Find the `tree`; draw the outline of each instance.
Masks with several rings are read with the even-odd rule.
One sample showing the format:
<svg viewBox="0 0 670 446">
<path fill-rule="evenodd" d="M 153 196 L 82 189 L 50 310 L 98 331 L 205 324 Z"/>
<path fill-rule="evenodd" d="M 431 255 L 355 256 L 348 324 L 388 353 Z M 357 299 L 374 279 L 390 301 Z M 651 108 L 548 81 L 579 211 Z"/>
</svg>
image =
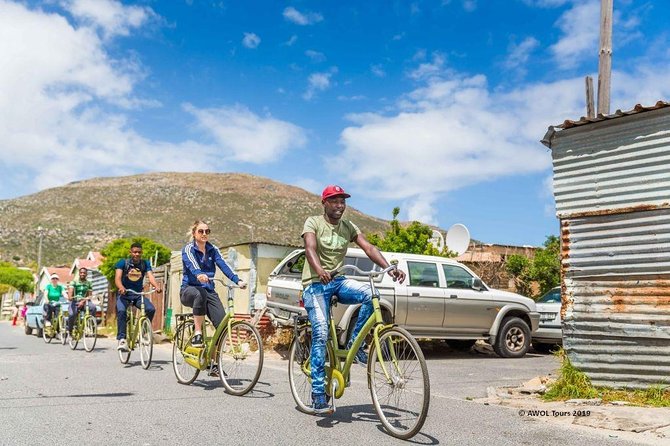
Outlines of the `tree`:
<svg viewBox="0 0 670 446">
<path fill-rule="evenodd" d="M 142 244 L 144 258 L 153 259 L 158 251 L 158 256 L 157 265 L 161 265 L 170 261 L 171 253 L 170 249 L 159 243 L 145 237 L 134 237 L 128 238 L 116 239 L 104 247 L 101 252 L 105 259 L 100 266 L 100 270 L 115 290 L 114 276 L 115 278 L 115 265 L 121 259 L 128 258 L 131 245 L 137 242 Z"/>
<path fill-rule="evenodd" d="M 557 236 L 549 235 L 544 242 L 544 248 L 538 250 L 532 260 L 520 255 L 512 255 L 508 257 L 506 264 L 506 268 L 509 274 L 514 278 L 517 291 L 521 294 L 529 296 L 532 295 L 531 282 L 538 282 L 540 295 L 545 293 L 552 288 L 560 284 L 560 241 Z"/>
<path fill-rule="evenodd" d="M 399 207 L 393 208 L 393 218 L 390 224 L 390 228 L 383 236 L 378 234 L 369 234 L 367 238 L 373 245 L 377 246 L 380 250 L 390 252 L 397 252 L 454 257 L 456 254 L 450 251 L 446 247 L 441 250 L 436 249 L 430 241 L 433 230 L 428 226 L 416 221 L 414 221 L 405 227 L 401 226 L 397 218 L 400 211 Z"/>
<path fill-rule="evenodd" d="M 0 284 L 7 285 L 23 293 L 32 292 L 34 288 L 34 279 L 32 273 L 26 270 L 20 269 L 10 264 L 3 262 L 0 266 Z"/>
</svg>

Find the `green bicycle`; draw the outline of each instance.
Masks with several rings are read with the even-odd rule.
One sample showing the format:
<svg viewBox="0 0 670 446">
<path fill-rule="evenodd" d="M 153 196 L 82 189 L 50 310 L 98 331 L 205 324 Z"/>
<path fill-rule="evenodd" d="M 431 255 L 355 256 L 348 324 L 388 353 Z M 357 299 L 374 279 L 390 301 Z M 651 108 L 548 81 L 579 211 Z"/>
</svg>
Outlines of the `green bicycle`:
<svg viewBox="0 0 670 446">
<path fill-rule="evenodd" d="M 66 341 L 66 326 L 67 310 L 63 310 L 63 306 L 67 304 L 64 302 L 58 302 L 59 311 L 55 318 L 52 318 L 51 324 L 50 326 L 44 325 L 42 332 L 43 339 L 45 343 L 50 343 L 54 338 L 58 337 L 60 342 L 64 345 Z"/>
<path fill-rule="evenodd" d="M 226 284 L 222 279 L 208 279 L 216 281 L 228 288 L 227 304 L 228 308 L 225 316 L 211 337 L 206 336 L 207 320 L 203 325 L 204 347 L 195 347 L 191 345 L 195 331 L 195 327 L 192 313 L 176 315 L 177 323 L 173 348 L 173 369 L 178 382 L 182 384 L 191 384 L 197 377 L 199 373 L 218 364 L 218 371 L 221 382 L 228 393 L 239 396 L 246 394 L 253 388 L 259 379 L 263 364 L 263 346 L 261 337 L 257 329 L 251 324 L 245 321 L 235 319 L 233 293 L 236 286 L 231 284 Z"/>
<path fill-rule="evenodd" d="M 326 346 L 326 391 L 331 401 L 333 413 L 335 409 L 335 400 L 340 398 L 350 381 L 350 368 L 359 349 L 367 336 L 372 333 L 367 371 L 368 384 L 374 407 L 384 427 L 390 435 L 402 439 L 409 439 L 419 432 L 425 421 L 429 407 L 430 393 L 429 376 L 424 356 L 417 342 L 409 332 L 397 326 L 384 324 L 379 301 L 380 296 L 373 279 L 398 267 L 396 263 L 381 271 L 363 271 L 352 265 L 346 265 L 335 274 L 341 274 L 343 270 L 350 269 L 368 277 L 372 293 L 373 314 L 368 318 L 349 350 L 339 348 L 336 327 L 330 310 L 329 325 L 329 336 Z M 314 413 L 311 403 L 311 369 L 310 365 L 311 343 L 311 328 L 307 316 L 295 316 L 294 334 L 289 353 L 289 380 L 291 392 L 300 411 L 310 414 Z M 329 305 L 334 306 L 338 300 L 334 296 Z"/>
<path fill-rule="evenodd" d="M 81 296 L 74 296 L 80 302 L 86 302 L 84 305 L 85 309 L 84 311 L 79 311 L 77 319 L 69 337 L 69 344 L 71 349 L 75 350 L 80 339 L 83 339 L 84 347 L 87 352 L 91 352 L 94 348 L 97 340 L 97 322 L 94 315 L 90 314 L 89 307 L 86 301 L 90 301 L 90 298 L 84 298 Z"/>
<path fill-rule="evenodd" d="M 122 364 L 128 364 L 132 350 L 139 345 L 140 355 L 140 359 L 143 369 L 148 369 L 151 363 L 153 350 L 153 335 L 151 322 L 146 315 L 145 309 L 144 296 L 153 294 L 156 290 L 152 289 L 148 291 L 139 293 L 129 289 L 128 288 L 127 293 L 132 293 L 140 297 L 140 310 L 134 310 L 132 305 L 127 305 L 127 324 L 126 335 L 128 349 L 126 351 L 118 350 L 119 359 Z"/>
</svg>

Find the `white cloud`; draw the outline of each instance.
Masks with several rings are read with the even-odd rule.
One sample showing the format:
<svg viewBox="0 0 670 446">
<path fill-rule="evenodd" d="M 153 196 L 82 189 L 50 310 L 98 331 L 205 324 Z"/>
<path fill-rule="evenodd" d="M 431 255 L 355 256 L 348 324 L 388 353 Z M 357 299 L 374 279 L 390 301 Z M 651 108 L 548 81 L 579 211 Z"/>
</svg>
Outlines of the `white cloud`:
<svg viewBox="0 0 670 446">
<path fill-rule="evenodd" d="M 401 40 L 405 37 L 406 33 L 404 32 L 397 34 L 392 37 L 393 42 L 394 41 L 398 41 Z"/>
<path fill-rule="evenodd" d="M 261 118 L 246 111 L 219 115 L 232 121 L 225 124 L 221 136 L 214 117 L 207 121 L 209 110 L 190 109 L 213 143 L 197 141 L 168 142 L 144 137 L 134 129 L 126 107 L 141 107 L 150 102 L 136 96 L 135 88 L 142 79 L 144 69 L 136 59 L 113 59 L 108 52 L 110 30 L 117 28 L 90 23 L 76 26 L 63 15 L 0 0 L 0 60 L 9 61 L 0 72 L 0 190 L 30 191 L 97 175 L 123 175 L 156 169 L 167 171 L 186 171 L 220 169 L 229 161 L 245 160 L 252 155 L 255 163 L 279 155 L 290 145 L 300 146 L 305 140 L 304 132 L 292 124 L 271 118 Z M 247 148 L 233 137 L 249 131 Z M 231 136 L 230 140 L 225 138 L 226 129 Z M 202 134 L 195 136 L 205 140 Z"/>
<path fill-rule="evenodd" d="M 509 70 L 516 70 L 523 76 L 526 72 L 525 66 L 527 63 L 531 53 L 539 46 L 539 41 L 533 37 L 528 37 L 518 44 L 514 43 L 510 44 L 509 53 L 503 65 L 503 66 Z"/>
<path fill-rule="evenodd" d="M 433 205 L 437 197 L 433 194 L 428 193 L 424 194 L 420 194 L 405 202 L 402 209 L 407 209 L 407 219 L 411 221 L 418 221 L 425 224 L 434 225 L 438 225 L 437 216 L 437 211 Z"/>
<path fill-rule="evenodd" d="M 226 107 L 207 109 L 198 109 L 190 104 L 185 104 L 184 109 L 196 117 L 199 128 L 211 135 L 214 140 L 213 146 L 218 148 L 229 158 L 233 160 L 254 163 L 262 163 L 274 161 L 286 151 L 291 148 L 304 146 L 307 140 L 305 130 L 291 123 L 270 117 L 260 117 L 243 106 Z"/>
<path fill-rule="evenodd" d="M 320 73 L 314 73 L 309 76 L 308 81 L 308 86 L 306 91 L 303 95 L 304 100 L 310 100 L 314 97 L 317 92 L 327 90 L 331 85 L 331 78 L 333 74 L 332 72 L 322 72 Z"/>
<path fill-rule="evenodd" d="M 357 95 L 349 96 L 340 95 L 337 99 L 341 101 L 358 101 L 367 99 L 367 97 L 363 95 Z"/>
<path fill-rule="evenodd" d="M 377 77 L 382 78 L 386 76 L 386 72 L 384 71 L 382 66 L 380 64 L 376 64 L 371 66 L 370 69 L 373 75 Z"/>
<path fill-rule="evenodd" d="M 322 21 L 323 17 L 320 13 L 310 12 L 302 13 L 297 10 L 293 7 L 286 7 L 283 12 L 283 17 L 287 20 L 296 24 L 304 26 L 307 25 L 311 25 Z"/>
<path fill-rule="evenodd" d="M 521 0 L 529 6 L 546 8 L 562 6 L 574 0 Z"/>
<path fill-rule="evenodd" d="M 584 115 L 583 78 L 579 77 L 527 84 L 515 89 L 492 88 L 484 75 L 469 76 L 448 71 L 431 70 L 428 76 L 416 76 L 417 80 L 423 79 L 421 86 L 399 98 L 393 112 L 356 114 L 346 116 L 353 123 L 341 132 L 340 141 L 344 149 L 340 156 L 342 168 L 340 173 L 357 190 L 365 191 L 368 197 L 404 201 L 404 207 L 410 209 L 410 218 L 435 224 L 434 203 L 447 193 L 475 184 L 500 178 L 546 171 L 551 164 L 550 152 L 538 142 L 549 126 Z M 612 109 L 630 109 L 635 103 L 654 104 L 658 99 L 670 97 L 670 60 L 654 60 L 652 64 L 637 64 L 628 72 L 614 71 L 612 79 Z"/>
<path fill-rule="evenodd" d="M 445 62 L 445 58 L 443 54 L 437 52 L 433 54 L 432 61 L 420 64 L 417 68 L 409 72 L 408 76 L 415 80 L 425 80 L 434 76 L 441 74 L 444 68 Z M 424 59 L 426 56 L 425 51 L 421 50 L 414 55 L 413 59 L 416 60 Z"/>
<path fill-rule="evenodd" d="M 477 1 L 475 0 L 464 0 L 463 2 L 463 6 L 464 10 L 468 12 L 472 12 L 476 10 L 477 6 Z"/>
<path fill-rule="evenodd" d="M 561 15 L 556 24 L 563 34 L 559 41 L 549 48 L 552 53 L 559 67 L 566 69 L 574 67 L 586 57 L 591 56 L 596 59 L 598 53 L 599 31 L 600 5 L 598 0 L 589 0 L 584 2 L 575 3 L 572 7 Z"/>
<path fill-rule="evenodd" d="M 147 7 L 131 6 L 125 6 L 119 2 L 114 0 L 63 0 L 61 3 L 64 9 L 68 10 L 78 21 L 101 29 L 106 37 L 110 37 L 118 35 L 126 36 L 130 34 L 130 30 L 134 28 L 139 28 L 151 20 L 157 17 L 151 8 Z"/>
<path fill-rule="evenodd" d="M 259 36 L 254 33 L 251 33 L 245 32 L 242 40 L 242 44 L 247 48 L 254 49 L 258 47 L 261 42 L 261 40 Z"/>
<path fill-rule="evenodd" d="M 288 46 L 292 46 L 297 42 L 298 38 L 296 35 L 292 35 L 289 39 L 289 40 L 285 42 L 285 45 Z"/>
<path fill-rule="evenodd" d="M 314 50 L 307 50 L 306 52 L 305 50 L 305 55 L 310 58 L 313 62 L 322 62 L 326 60 L 326 56 L 322 53 Z"/>
</svg>

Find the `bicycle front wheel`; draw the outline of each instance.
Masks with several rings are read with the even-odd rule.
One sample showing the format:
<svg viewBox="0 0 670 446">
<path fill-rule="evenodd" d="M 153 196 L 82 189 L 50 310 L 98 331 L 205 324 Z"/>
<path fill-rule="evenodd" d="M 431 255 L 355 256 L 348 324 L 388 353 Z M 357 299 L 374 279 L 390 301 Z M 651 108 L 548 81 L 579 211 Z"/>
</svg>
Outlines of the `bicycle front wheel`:
<svg viewBox="0 0 670 446">
<path fill-rule="evenodd" d="M 428 411 L 430 396 L 430 388 L 428 372 L 424 356 L 417 342 L 410 333 L 400 327 L 394 327 L 382 331 L 379 336 L 379 344 L 381 355 L 377 353 L 374 342 L 370 351 L 368 370 L 368 380 L 374 407 L 384 427 L 392 436 L 402 439 L 409 439 L 419 432 L 425 421 Z"/>
<path fill-rule="evenodd" d="M 182 384 L 191 384 L 198 376 L 200 369 L 188 363 L 184 355 L 184 351 L 191 346 L 191 342 L 195 331 L 193 321 L 186 321 L 179 325 L 176 330 L 173 346 L 173 369 L 178 382 Z"/>
<path fill-rule="evenodd" d="M 83 339 L 84 347 L 87 352 L 91 352 L 94 348 L 97 341 L 97 322 L 95 318 L 89 315 L 84 321 L 84 328 Z"/>
<path fill-rule="evenodd" d="M 142 320 L 140 327 L 140 336 L 139 341 L 140 353 L 140 357 L 142 366 L 145 370 L 148 369 L 151 363 L 153 348 L 153 335 L 152 330 L 151 323 L 148 318 Z"/>
<path fill-rule="evenodd" d="M 66 318 L 61 315 L 58 319 L 58 321 L 59 339 L 62 345 L 65 345 L 67 339 L 66 324 Z"/>
<path fill-rule="evenodd" d="M 220 379 L 227 392 L 234 395 L 241 396 L 249 392 L 255 385 L 259 379 L 262 368 L 264 355 L 262 340 L 258 330 L 252 325 L 243 321 L 233 322 L 231 329 L 224 332 L 219 343 L 218 362 Z"/>
<path fill-rule="evenodd" d="M 305 327 L 298 330 L 297 334 L 292 341 L 289 352 L 289 366 L 288 373 L 291 393 L 300 411 L 309 414 L 314 414 L 311 401 L 311 376 L 310 359 L 312 340 L 310 328 Z"/>
</svg>

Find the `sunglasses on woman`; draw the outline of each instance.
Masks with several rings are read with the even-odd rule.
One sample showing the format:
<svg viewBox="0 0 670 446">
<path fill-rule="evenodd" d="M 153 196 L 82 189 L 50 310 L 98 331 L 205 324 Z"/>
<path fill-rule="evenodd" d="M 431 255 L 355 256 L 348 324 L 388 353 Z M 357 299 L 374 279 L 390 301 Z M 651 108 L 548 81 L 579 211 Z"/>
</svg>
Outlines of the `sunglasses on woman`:
<svg viewBox="0 0 670 446">
<path fill-rule="evenodd" d="M 210 234 L 211 230 L 209 229 L 199 229 L 198 228 L 197 233 L 202 235 L 203 234 Z"/>
</svg>

